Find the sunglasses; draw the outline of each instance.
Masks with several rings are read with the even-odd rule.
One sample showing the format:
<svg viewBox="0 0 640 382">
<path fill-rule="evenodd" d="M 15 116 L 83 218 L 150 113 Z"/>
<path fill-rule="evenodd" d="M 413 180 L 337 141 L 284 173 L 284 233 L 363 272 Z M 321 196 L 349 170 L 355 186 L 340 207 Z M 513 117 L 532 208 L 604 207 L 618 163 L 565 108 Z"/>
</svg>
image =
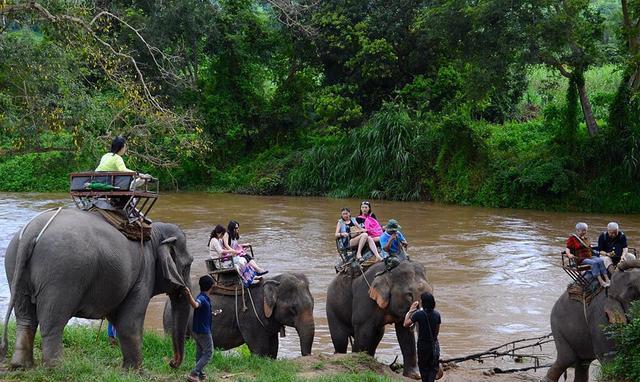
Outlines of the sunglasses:
<svg viewBox="0 0 640 382">
<path fill-rule="evenodd" d="M 370 206 L 370 202 L 368 201 L 363 201 L 362 200 L 361 205 L 365 205 Z"/>
</svg>

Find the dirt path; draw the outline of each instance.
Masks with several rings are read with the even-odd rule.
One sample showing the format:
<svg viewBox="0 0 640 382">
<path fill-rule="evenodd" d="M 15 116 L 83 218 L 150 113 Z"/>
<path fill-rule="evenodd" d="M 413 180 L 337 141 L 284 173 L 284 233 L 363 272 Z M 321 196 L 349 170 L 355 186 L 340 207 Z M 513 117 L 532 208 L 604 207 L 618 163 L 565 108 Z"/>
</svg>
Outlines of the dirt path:
<svg viewBox="0 0 640 382">
<path fill-rule="evenodd" d="M 328 376 L 339 373 L 362 373 L 370 371 L 378 375 L 383 375 L 399 381 L 415 381 L 392 371 L 388 365 L 383 364 L 368 356 L 361 353 L 359 354 L 343 354 L 327 355 L 323 354 L 297 358 L 292 360 L 300 366 L 299 378 L 312 378 L 324 376 Z M 489 381 L 493 382 L 528 381 L 532 382 L 539 381 L 540 378 L 530 374 L 525 373 L 505 374 L 485 375 L 483 370 L 475 370 L 463 367 L 458 367 L 446 371 L 444 376 L 439 382 L 476 382 Z"/>
</svg>

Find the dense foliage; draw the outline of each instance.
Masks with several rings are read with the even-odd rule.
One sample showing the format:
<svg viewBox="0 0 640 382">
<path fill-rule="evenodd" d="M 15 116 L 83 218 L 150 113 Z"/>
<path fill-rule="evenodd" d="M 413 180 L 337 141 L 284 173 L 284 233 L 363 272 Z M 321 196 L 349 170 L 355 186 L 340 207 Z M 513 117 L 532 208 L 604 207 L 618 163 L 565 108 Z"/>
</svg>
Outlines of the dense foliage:
<svg viewBox="0 0 640 382">
<path fill-rule="evenodd" d="M 640 380 L 640 302 L 631 303 L 631 307 L 628 313 L 629 322 L 626 324 L 621 324 L 611 325 L 608 330 L 616 344 L 616 355 L 612 361 L 604 364 L 602 368 L 602 372 L 603 376 L 609 379 L 619 381 L 636 381 Z"/>
<path fill-rule="evenodd" d="M 64 191 L 67 171 L 92 169 L 114 135 L 125 134 L 131 142 L 127 165 L 159 176 L 166 187 L 268 194 L 355 196 L 409 200 L 423 199 L 487 206 L 640 212 L 640 194 L 633 185 L 640 179 L 640 29 L 640 4 L 634 0 L 524 0 L 517 2 L 498 0 L 406 0 L 392 1 L 220 0 L 203 2 L 195 0 L 156 2 L 121 0 L 112 2 L 49 0 L 30 4 L 13 0 L 0 7 L 0 191 Z"/>
</svg>

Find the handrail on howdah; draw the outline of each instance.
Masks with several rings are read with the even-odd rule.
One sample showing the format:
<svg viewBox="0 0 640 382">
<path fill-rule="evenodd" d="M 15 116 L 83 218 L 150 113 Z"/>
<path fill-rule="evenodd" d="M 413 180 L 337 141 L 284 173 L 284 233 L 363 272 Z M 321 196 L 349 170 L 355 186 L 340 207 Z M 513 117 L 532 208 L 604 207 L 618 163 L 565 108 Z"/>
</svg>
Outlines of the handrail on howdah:
<svg viewBox="0 0 640 382">
<path fill-rule="evenodd" d="M 70 184 L 70 195 L 78 208 L 86 210 L 98 205 L 100 200 L 109 202 L 114 208 L 123 210 L 130 219 L 146 218 L 154 205 L 159 194 L 159 182 L 157 178 L 142 176 L 136 172 L 93 172 L 78 172 L 69 174 Z"/>
</svg>

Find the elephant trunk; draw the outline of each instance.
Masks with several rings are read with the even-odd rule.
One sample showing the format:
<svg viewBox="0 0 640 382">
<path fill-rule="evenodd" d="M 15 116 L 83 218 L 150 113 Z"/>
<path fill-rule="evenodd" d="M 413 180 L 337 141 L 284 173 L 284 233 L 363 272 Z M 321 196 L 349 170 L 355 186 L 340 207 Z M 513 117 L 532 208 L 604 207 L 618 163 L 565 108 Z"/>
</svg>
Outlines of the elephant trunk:
<svg viewBox="0 0 640 382">
<path fill-rule="evenodd" d="M 304 356 L 310 355 L 311 353 L 312 346 L 315 333 L 315 325 L 312 311 L 306 311 L 297 316 L 295 327 L 299 337 L 300 341 L 301 355 Z"/>
<path fill-rule="evenodd" d="M 171 296 L 172 322 L 172 331 L 171 329 L 173 348 L 173 357 L 169 364 L 173 368 L 178 368 L 182 363 L 184 355 L 184 347 L 189 315 L 190 311 L 190 307 L 185 297 L 181 295 L 176 296 Z"/>
</svg>

